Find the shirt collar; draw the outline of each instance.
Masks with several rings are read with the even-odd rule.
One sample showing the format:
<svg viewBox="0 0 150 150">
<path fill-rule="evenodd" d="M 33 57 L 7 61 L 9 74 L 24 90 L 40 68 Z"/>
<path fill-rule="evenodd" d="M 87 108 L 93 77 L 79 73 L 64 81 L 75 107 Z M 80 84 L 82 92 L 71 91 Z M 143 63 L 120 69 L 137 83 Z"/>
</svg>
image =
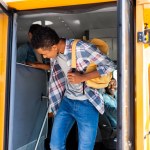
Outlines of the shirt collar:
<svg viewBox="0 0 150 150">
<path fill-rule="evenodd" d="M 70 68 L 71 66 L 71 54 L 72 48 L 71 41 L 72 43 L 73 39 L 66 39 L 65 49 L 64 52 L 65 57 L 66 56 L 67 60 L 67 64 Z"/>
</svg>

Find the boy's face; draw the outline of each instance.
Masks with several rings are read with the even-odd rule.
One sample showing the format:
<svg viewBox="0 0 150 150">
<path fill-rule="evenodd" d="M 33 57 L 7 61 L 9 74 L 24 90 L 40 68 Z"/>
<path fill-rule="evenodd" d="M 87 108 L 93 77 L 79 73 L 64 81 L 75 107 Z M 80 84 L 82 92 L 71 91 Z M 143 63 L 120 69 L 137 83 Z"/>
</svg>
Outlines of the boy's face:
<svg viewBox="0 0 150 150">
<path fill-rule="evenodd" d="M 58 45 L 53 45 L 52 47 L 48 49 L 46 49 L 40 48 L 35 50 L 40 54 L 43 55 L 43 58 L 56 58 L 57 56 L 58 51 L 57 46 Z"/>
</svg>

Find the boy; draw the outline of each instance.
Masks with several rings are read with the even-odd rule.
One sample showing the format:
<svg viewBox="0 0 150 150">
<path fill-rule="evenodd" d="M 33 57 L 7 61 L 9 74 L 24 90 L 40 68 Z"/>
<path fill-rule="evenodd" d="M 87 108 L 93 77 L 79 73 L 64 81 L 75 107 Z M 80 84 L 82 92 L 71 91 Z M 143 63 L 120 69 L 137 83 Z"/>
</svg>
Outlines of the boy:
<svg viewBox="0 0 150 150">
<path fill-rule="evenodd" d="M 69 132 L 75 121 L 77 122 L 79 138 L 78 150 L 92 150 L 94 146 L 97 131 L 98 121 L 98 112 L 103 113 L 104 111 L 104 104 L 103 99 L 101 95 L 98 90 L 85 86 L 83 89 L 83 82 L 96 77 L 104 75 L 111 72 L 115 69 L 115 65 L 108 57 L 103 54 L 93 45 L 87 42 L 79 41 L 76 46 L 76 50 L 77 64 L 76 72 L 71 72 L 71 58 L 72 44 L 75 39 L 60 39 L 56 32 L 52 29 L 48 27 L 41 27 L 38 31 L 34 33 L 31 42 L 33 47 L 38 53 L 43 55 L 44 58 L 51 58 L 51 73 L 49 93 L 50 105 L 52 110 L 55 115 L 54 121 L 51 138 L 50 146 L 51 150 L 66 150 L 65 146 L 66 138 Z M 97 70 L 89 73 L 85 73 L 87 67 L 92 60 L 97 66 Z"/>
</svg>

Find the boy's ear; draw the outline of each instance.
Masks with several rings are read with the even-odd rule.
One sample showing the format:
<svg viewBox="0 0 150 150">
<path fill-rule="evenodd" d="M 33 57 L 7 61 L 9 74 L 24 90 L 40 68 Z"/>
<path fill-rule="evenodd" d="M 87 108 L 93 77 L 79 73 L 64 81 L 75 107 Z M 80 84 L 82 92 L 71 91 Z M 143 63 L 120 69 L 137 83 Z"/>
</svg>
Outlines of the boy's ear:
<svg viewBox="0 0 150 150">
<path fill-rule="evenodd" d="M 57 45 L 53 45 L 52 48 L 57 50 Z"/>
</svg>

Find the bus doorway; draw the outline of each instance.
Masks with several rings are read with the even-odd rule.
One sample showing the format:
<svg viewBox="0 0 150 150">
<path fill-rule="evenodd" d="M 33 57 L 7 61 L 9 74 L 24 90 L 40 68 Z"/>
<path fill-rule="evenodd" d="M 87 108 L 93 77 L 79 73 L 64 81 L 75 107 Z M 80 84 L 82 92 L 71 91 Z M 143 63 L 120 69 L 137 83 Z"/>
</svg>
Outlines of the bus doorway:
<svg viewBox="0 0 150 150">
<path fill-rule="evenodd" d="M 117 7 L 116 3 L 112 3 L 108 4 L 88 5 L 79 6 L 65 7 L 53 9 L 40 10 L 32 11 L 22 11 L 18 12 L 17 21 L 17 47 L 19 47 L 28 40 L 27 37 L 28 30 L 31 24 L 38 24 L 51 27 L 52 28 L 57 31 L 58 35 L 63 38 L 71 38 L 76 39 L 89 40 L 94 38 L 98 38 L 103 40 L 108 44 L 109 48 L 109 56 L 113 61 L 117 62 Z M 68 136 L 67 145 L 68 150 L 72 148 L 77 149 L 78 138 L 77 135 L 77 128 L 75 125 L 70 135 Z M 95 150 L 100 148 L 106 149 L 108 144 L 111 149 L 112 147 L 111 142 L 110 146 L 108 141 L 108 143 L 104 145 L 103 142 L 103 138 L 101 134 L 100 128 L 98 128 L 97 131 L 97 137 L 95 146 Z M 116 140 L 114 135 L 114 139 L 110 139 L 114 142 L 113 148 L 115 149 L 116 144 Z M 49 118 L 49 122 L 50 122 L 49 126 L 51 129 L 52 119 L 52 118 Z M 47 138 L 48 143 L 46 147 L 47 147 L 48 150 L 49 145 L 49 141 Z M 48 135 L 48 139 L 49 137 L 51 135 Z M 50 134 L 50 130 L 48 133 Z"/>
</svg>

